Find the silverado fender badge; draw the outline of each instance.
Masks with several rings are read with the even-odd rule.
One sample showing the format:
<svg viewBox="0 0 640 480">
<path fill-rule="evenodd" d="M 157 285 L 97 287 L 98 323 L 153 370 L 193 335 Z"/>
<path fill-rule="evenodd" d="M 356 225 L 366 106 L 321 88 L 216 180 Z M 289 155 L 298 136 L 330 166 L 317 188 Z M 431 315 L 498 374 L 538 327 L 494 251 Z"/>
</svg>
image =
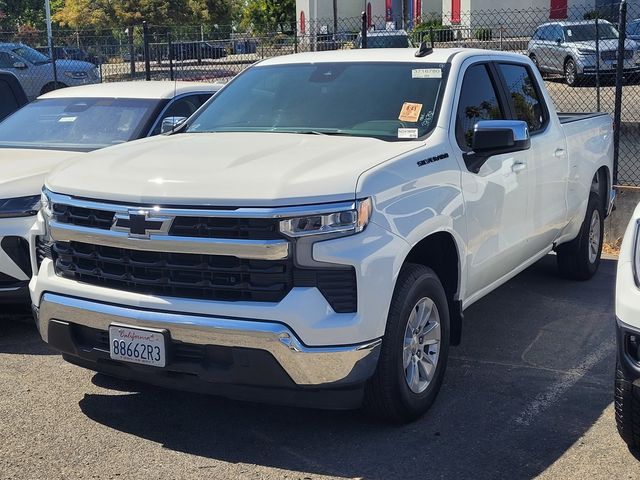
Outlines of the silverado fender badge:
<svg viewBox="0 0 640 480">
<path fill-rule="evenodd" d="M 422 160 L 418 161 L 417 164 L 418 166 L 422 166 L 430 164 L 444 159 L 449 158 L 448 152 L 443 154 L 438 155 Z"/>
</svg>

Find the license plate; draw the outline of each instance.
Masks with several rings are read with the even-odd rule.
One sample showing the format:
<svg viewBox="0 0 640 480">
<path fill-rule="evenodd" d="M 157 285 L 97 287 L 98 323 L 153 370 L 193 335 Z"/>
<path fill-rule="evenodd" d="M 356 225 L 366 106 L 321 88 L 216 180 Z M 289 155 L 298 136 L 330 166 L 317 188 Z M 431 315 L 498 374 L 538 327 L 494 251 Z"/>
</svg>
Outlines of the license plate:
<svg viewBox="0 0 640 480">
<path fill-rule="evenodd" d="M 148 329 L 140 329 L 117 325 L 110 325 L 109 330 L 110 356 L 111 359 L 146 365 L 158 367 L 164 367 L 166 364 L 166 347 L 165 336 L 162 330 Z"/>
</svg>

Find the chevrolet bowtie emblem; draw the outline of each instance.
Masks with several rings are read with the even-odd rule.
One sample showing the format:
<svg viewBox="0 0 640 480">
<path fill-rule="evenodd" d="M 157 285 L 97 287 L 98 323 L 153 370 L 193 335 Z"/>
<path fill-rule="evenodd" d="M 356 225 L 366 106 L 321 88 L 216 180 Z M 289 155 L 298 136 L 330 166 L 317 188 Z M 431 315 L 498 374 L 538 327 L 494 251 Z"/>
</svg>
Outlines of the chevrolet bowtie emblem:
<svg viewBox="0 0 640 480">
<path fill-rule="evenodd" d="M 111 229 L 113 231 L 128 233 L 129 237 L 136 238 L 148 238 L 152 235 L 168 235 L 171 225 L 173 221 L 173 217 L 155 215 L 155 212 L 147 210 L 132 210 L 125 214 L 121 213 L 117 213 L 114 218 L 114 222 Z"/>
</svg>

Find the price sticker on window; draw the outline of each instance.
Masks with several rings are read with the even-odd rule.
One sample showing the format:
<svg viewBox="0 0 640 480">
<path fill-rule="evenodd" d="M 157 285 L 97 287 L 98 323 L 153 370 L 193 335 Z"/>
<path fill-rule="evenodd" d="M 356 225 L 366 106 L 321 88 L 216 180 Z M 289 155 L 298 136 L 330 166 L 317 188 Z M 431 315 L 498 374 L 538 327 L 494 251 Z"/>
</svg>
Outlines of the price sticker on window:
<svg viewBox="0 0 640 480">
<path fill-rule="evenodd" d="M 419 103 L 415 103 L 405 102 L 402 108 L 398 120 L 405 122 L 417 122 L 419 118 L 423 105 Z"/>
</svg>

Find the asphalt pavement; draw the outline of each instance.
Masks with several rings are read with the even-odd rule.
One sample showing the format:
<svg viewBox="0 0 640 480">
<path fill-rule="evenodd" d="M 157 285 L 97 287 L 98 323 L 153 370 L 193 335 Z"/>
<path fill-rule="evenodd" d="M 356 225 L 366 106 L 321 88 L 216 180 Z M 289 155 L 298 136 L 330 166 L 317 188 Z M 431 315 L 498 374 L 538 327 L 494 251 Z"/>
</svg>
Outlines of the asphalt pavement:
<svg viewBox="0 0 640 480">
<path fill-rule="evenodd" d="M 219 398 L 159 389 L 113 379 L 69 365 L 42 343 L 33 324 L 16 322 L 14 317 L 0 319 L 0 479 L 318 479 L 322 478 L 413 479 L 521 479 L 538 477 L 549 479 L 639 479 L 640 462 L 617 436 L 612 405 L 615 354 L 613 305 L 615 260 L 604 260 L 596 277 L 591 282 L 569 282 L 558 277 L 553 256 L 547 257 L 467 310 L 462 345 L 453 349 L 442 390 L 430 413 L 411 425 L 397 426 L 374 421 L 360 413 L 309 410 L 236 402 Z"/>
</svg>

